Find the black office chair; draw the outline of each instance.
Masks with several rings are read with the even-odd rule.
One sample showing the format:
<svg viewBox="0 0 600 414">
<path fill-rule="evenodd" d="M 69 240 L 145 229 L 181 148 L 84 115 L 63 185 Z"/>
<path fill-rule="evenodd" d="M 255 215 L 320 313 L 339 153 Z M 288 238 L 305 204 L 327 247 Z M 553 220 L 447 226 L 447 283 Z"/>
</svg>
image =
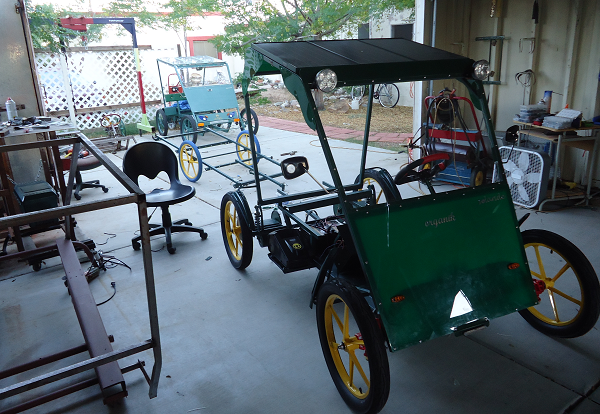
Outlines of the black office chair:
<svg viewBox="0 0 600 414">
<path fill-rule="evenodd" d="M 142 142 L 131 147 L 125 154 L 123 161 L 123 172 L 138 185 L 138 176 L 143 175 L 152 180 L 156 178 L 159 173 L 163 171 L 167 173 L 171 185 L 169 190 L 155 189 L 146 195 L 147 207 L 162 207 L 162 226 L 151 224 L 150 236 L 161 234 L 166 236 L 167 249 L 172 255 L 177 249 L 172 246 L 171 233 L 180 232 L 198 232 L 202 240 L 206 239 L 208 235 L 202 228 L 195 227 L 186 219 L 179 220 L 173 223 L 169 212 L 169 205 L 177 204 L 192 198 L 195 194 L 195 187 L 181 184 L 178 178 L 178 164 L 176 156 L 170 148 L 158 142 Z M 135 251 L 140 249 L 141 235 L 132 239 L 132 245 Z"/>
<path fill-rule="evenodd" d="M 82 199 L 79 193 L 82 189 L 91 188 L 101 188 L 105 194 L 108 192 L 108 188 L 101 184 L 99 180 L 83 181 L 81 171 L 85 171 L 93 169 L 102 166 L 101 162 L 93 155 L 89 155 L 82 158 L 77 158 L 77 167 L 75 180 L 74 187 L 74 197 L 78 200 Z"/>
</svg>

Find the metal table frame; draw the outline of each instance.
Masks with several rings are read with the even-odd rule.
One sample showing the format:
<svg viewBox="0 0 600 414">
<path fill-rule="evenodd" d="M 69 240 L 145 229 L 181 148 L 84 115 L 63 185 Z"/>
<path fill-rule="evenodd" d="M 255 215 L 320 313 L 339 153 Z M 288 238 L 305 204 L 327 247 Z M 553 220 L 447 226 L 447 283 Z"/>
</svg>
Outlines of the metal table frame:
<svg viewBox="0 0 600 414">
<path fill-rule="evenodd" d="M 156 397 L 162 362 L 154 276 L 151 253 L 147 207 L 145 193 L 116 166 L 83 134 L 77 133 L 72 137 L 0 146 L 0 153 L 30 149 L 51 147 L 56 152 L 61 145 L 73 145 L 73 153 L 79 153 L 81 145 L 88 149 L 131 194 L 101 200 L 70 205 L 71 196 L 77 163 L 71 163 L 70 173 L 62 206 L 37 212 L 21 214 L 0 218 L 0 230 L 43 220 L 65 217 L 65 238 L 57 240 L 56 245 L 2 256 L 0 261 L 26 257 L 55 249 L 62 259 L 73 303 L 86 344 L 1 372 L 0 379 L 87 350 L 92 358 L 0 389 L 1 400 L 90 369 L 95 369 L 97 378 L 69 386 L 63 389 L 9 409 L 4 412 L 18 412 L 47 402 L 99 382 L 105 403 L 127 396 L 125 385 L 121 374 L 139 368 L 149 384 L 149 398 Z M 151 339 L 113 351 L 109 342 L 112 338 L 107 335 L 75 252 L 75 245 L 82 244 L 71 240 L 73 222 L 70 217 L 75 214 L 99 210 L 133 203 L 137 204 L 141 239 L 147 301 Z M 118 360 L 151 349 L 153 350 L 154 363 L 150 377 L 146 372 L 142 361 L 122 369 L 118 367 Z"/>
<path fill-rule="evenodd" d="M 583 199 L 582 203 L 588 205 L 591 198 L 592 177 L 596 161 L 598 142 L 598 138 L 600 138 L 600 126 L 562 129 L 560 130 L 541 126 L 537 126 L 529 123 L 516 122 L 517 124 L 522 125 L 524 129 L 519 130 L 519 136 L 526 135 L 544 139 L 556 144 L 556 151 L 553 155 L 554 161 L 553 175 L 551 197 L 544 200 L 539 205 L 538 210 L 543 211 L 544 203 L 577 199 Z M 565 197 L 556 197 L 556 189 L 559 169 L 561 165 L 561 157 L 564 146 L 570 146 L 584 150 L 589 151 L 589 159 L 587 167 L 587 187 L 586 192 L 582 195 L 576 195 Z M 566 133 L 570 131 L 587 131 L 591 131 L 591 136 L 567 136 Z M 547 135 L 544 131 L 552 132 L 557 135 Z"/>
</svg>

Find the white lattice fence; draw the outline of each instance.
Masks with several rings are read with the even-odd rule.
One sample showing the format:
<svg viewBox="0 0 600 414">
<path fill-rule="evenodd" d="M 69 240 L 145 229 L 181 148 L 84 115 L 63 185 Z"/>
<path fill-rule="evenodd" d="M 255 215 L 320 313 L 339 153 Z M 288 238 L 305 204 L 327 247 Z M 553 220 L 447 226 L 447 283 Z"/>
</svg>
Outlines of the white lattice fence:
<svg viewBox="0 0 600 414">
<path fill-rule="evenodd" d="M 36 60 L 40 82 L 44 94 L 46 111 L 51 115 L 69 119 L 69 104 L 74 107 L 77 127 L 82 130 L 100 128 L 102 115 L 116 113 L 120 115 L 125 123 L 135 123 L 141 121 L 142 117 L 135 64 L 132 48 L 128 47 L 111 48 L 71 49 L 66 55 L 68 74 L 73 100 L 70 102 L 63 76 L 59 53 L 36 51 Z M 162 104 L 154 103 L 162 98 L 156 62 L 156 58 L 176 55 L 176 49 L 155 50 L 148 48 L 140 48 L 140 55 L 144 92 L 148 116 L 152 121 L 155 112 Z"/>
</svg>

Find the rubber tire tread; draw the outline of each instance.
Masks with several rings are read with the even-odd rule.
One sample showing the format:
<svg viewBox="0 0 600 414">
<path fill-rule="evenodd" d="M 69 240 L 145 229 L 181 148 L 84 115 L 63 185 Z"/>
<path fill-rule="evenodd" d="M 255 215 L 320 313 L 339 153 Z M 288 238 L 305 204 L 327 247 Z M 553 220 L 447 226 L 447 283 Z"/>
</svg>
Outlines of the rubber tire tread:
<svg viewBox="0 0 600 414">
<path fill-rule="evenodd" d="M 359 414 L 369 414 L 378 413 L 386 404 L 390 389 L 390 379 L 389 366 L 383 334 L 376 321 L 372 311 L 365 300 L 355 287 L 340 279 L 333 281 L 327 281 L 321 287 L 317 295 L 316 318 L 321 347 L 331 376 L 338 391 L 350 409 Z M 369 358 L 370 384 L 369 396 L 362 400 L 354 397 L 343 382 L 333 361 L 327 340 L 324 315 L 327 298 L 333 294 L 340 296 L 349 308 L 355 320 L 362 335 Z"/>
<path fill-rule="evenodd" d="M 167 136 L 168 134 L 169 128 L 168 123 L 168 119 L 164 110 L 163 108 L 157 110 L 155 119 L 156 127 L 158 131 L 158 133 L 162 136 Z"/>
<path fill-rule="evenodd" d="M 549 336 L 564 338 L 574 338 L 584 335 L 594 327 L 600 315 L 600 284 L 596 274 L 591 264 L 587 258 L 575 245 L 565 238 L 553 232 L 539 229 L 529 229 L 521 232 L 524 245 L 531 243 L 542 243 L 561 253 L 569 262 L 579 277 L 584 301 L 584 308 L 578 318 L 568 326 L 554 326 L 541 321 L 527 309 L 519 311 L 520 315 L 535 329 Z"/>
<path fill-rule="evenodd" d="M 259 127 L 259 122 L 258 117 L 254 110 L 250 108 L 251 118 L 252 116 L 253 129 L 253 133 L 256 135 L 258 133 Z M 241 110 L 240 114 L 240 118 L 245 120 L 246 108 L 245 108 Z M 246 124 L 245 128 L 241 128 L 248 130 L 247 126 Z"/>
<path fill-rule="evenodd" d="M 369 168 L 365 169 L 364 178 L 370 178 L 376 181 L 382 189 L 387 202 L 388 203 L 397 200 L 401 199 L 401 197 L 398 189 L 393 182 L 393 179 L 387 170 L 383 169 Z M 386 173 L 389 175 L 389 182 L 392 186 L 388 186 L 385 179 L 381 176 Z"/>
<path fill-rule="evenodd" d="M 198 129 L 195 118 L 191 115 L 184 115 L 180 120 L 180 131 L 182 135 L 182 141 L 186 141 L 187 140 L 191 141 L 195 144 L 197 143 L 198 135 L 197 129 L 198 131 Z M 188 132 L 184 131 L 184 126 L 185 120 L 188 120 L 191 124 L 193 128 L 193 132 Z M 184 134 L 189 134 L 186 136 L 182 134 Z M 189 136 L 189 135 L 191 135 L 191 140 Z"/>
<path fill-rule="evenodd" d="M 220 208 L 220 216 L 222 236 L 226 252 L 233 267 L 239 270 L 242 270 L 249 266 L 252 260 L 253 252 L 253 238 L 251 230 L 243 214 L 240 214 L 241 211 L 249 211 L 247 204 L 243 205 L 240 203 L 234 192 L 228 192 L 223 197 Z M 242 231 L 241 235 L 242 241 L 242 253 L 240 261 L 231 252 L 227 238 L 224 217 L 226 209 L 226 205 L 230 200 L 236 209 Z"/>
</svg>

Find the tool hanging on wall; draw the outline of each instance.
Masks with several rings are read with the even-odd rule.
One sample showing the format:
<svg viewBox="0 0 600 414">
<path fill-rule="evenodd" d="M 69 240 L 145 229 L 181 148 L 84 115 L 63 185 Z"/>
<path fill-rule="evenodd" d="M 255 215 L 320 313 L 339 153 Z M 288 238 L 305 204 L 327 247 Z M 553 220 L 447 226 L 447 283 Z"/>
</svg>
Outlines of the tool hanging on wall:
<svg viewBox="0 0 600 414">
<path fill-rule="evenodd" d="M 515 74 L 515 81 L 523 86 L 523 105 L 525 105 L 526 89 L 534 85 L 536 81 L 535 74 L 531 69 L 524 70 L 526 71 L 519 72 Z"/>
</svg>

